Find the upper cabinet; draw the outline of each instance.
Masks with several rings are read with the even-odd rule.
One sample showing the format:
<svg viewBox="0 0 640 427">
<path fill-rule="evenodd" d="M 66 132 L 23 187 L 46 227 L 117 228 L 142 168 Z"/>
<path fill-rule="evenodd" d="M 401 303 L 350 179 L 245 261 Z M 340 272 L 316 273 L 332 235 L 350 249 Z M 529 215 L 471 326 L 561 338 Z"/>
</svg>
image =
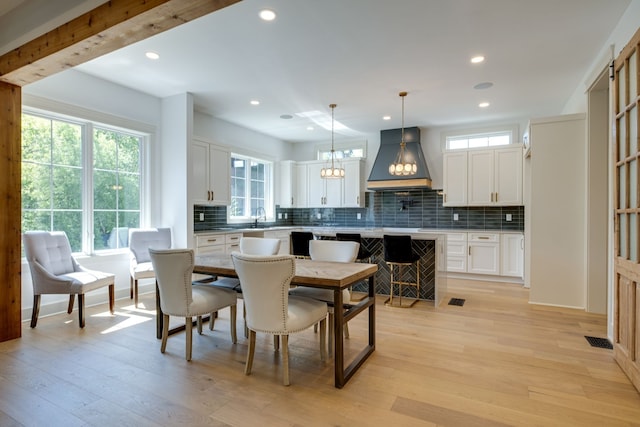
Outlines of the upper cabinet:
<svg viewBox="0 0 640 427">
<path fill-rule="evenodd" d="M 467 161 L 468 153 L 465 151 L 455 152 L 445 153 L 443 157 L 443 184 L 444 188 L 443 195 L 443 206 L 467 206 Z"/>
<path fill-rule="evenodd" d="M 461 152 L 444 153 L 444 206 L 510 206 L 523 204 L 522 146 L 518 145 L 506 148 L 473 150 Z"/>
<path fill-rule="evenodd" d="M 227 148 L 215 145 L 200 139 L 194 139 L 191 146 L 192 152 L 192 169 L 193 179 L 190 191 L 193 202 L 197 204 L 226 205 L 230 204 L 230 152 Z"/>
<path fill-rule="evenodd" d="M 321 169 L 326 166 L 326 162 L 322 161 L 299 162 L 285 161 L 280 161 L 280 192 L 278 199 L 281 207 L 363 207 L 365 182 L 364 171 L 364 161 L 360 159 L 349 159 L 341 162 L 345 172 L 345 177 L 341 179 L 326 179 L 321 177 Z"/>
</svg>

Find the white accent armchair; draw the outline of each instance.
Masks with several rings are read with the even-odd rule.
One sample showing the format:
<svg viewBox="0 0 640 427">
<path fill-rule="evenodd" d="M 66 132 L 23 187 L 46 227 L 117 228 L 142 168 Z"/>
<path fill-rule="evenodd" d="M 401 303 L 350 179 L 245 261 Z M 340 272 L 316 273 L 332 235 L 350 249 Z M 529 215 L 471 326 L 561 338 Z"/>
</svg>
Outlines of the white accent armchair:
<svg viewBox="0 0 640 427">
<path fill-rule="evenodd" d="M 114 298 L 115 278 L 114 274 L 86 269 L 79 265 L 73 257 L 69 241 L 65 232 L 28 231 L 23 234 L 23 241 L 25 253 L 30 269 L 32 279 L 34 298 L 30 328 L 35 328 L 37 323 L 41 298 L 41 294 L 70 294 L 67 313 L 72 313 L 76 293 L 78 297 L 79 323 L 80 328 L 84 328 L 85 324 L 84 311 L 84 296 L 87 292 L 107 286 L 109 294 L 109 308 L 112 315 L 114 311 Z"/>
<path fill-rule="evenodd" d="M 149 248 L 160 249 L 170 249 L 172 244 L 171 239 L 171 232 L 170 228 L 157 228 L 153 229 L 130 229 L 129 234 L 130 264 L 130 298 L 134 299 L 135 308 L 138 306 L 138 281 L 141 279 L 154 278 L 155 274 L 149 254 Z"/>
<path fill-rule="evenodd" d="M 242 285 L 246 314 L 246 324 L 250 331 L 248 352 L 245 368 L 245 375 L 251 374 L 256 342 L 256 331 L 282 337 L 283 381 L 284 385 L 289 385 L 289 365 L 288 338 L 289 334 L 302 331 L 320 322 L 320 349 L 321 361 L 326 359 L 325 338 L 327 305 L 323 302 L 303 297 L 289 296 L 289 289 L 290 283 L 295 274 L 295 258 L 291 255 L 262 256 L 241 254 L 236 252 L 232 254 L 234 266 Z"/>
<path fill-rule="evenodd" d="M 237 299 L 235 291 L 215 287 L 207 285 L 192 285 L 192 276 L 194 264 L 194 251 L 189 249 L 177 249 L 161 250 L 150 248 L 149 253 L 156 276 L 160 298 L 160 304 L 163 314 L 163 324 L 161 352 L 165 353 L 169 331 L 169 316 L 177 316 L 185 318 L 186 348 L 186 360 L 190 361 L 192 357 L 192 317 L 197 316 L 197 332 L 202 335 L 202 316 L 210 313 L 209 328 L 213 331 L 214 323 L 213 313 L 226 307 L 230 307 L 230 328 L 232 343 L 237 343 L 236 330 L 236 309 Z"/>
</svg>

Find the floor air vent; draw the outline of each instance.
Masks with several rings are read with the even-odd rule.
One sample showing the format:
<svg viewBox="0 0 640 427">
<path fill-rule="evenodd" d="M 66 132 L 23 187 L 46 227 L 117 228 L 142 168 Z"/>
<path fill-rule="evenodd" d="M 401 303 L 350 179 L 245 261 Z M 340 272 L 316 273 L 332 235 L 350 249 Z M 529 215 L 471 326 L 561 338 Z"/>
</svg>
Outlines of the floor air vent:
<svg viewBox="0 0 640 427">
<path fill-rule="evenodd" d="M 609 340 L 605 338 L 601 338 L 588 336 L 585 336 L 586 340 L 588 341 L 591 346 L 601 348 L 609 349 L 613 349 L 613 347 Z"/>
<path fill-rule="evenodd" d="M 465 299 L 457 298 L 451 298 L 448 304 L 449 305 L 459 306 L 463 306 L 465 302 Z"/>
</svg>

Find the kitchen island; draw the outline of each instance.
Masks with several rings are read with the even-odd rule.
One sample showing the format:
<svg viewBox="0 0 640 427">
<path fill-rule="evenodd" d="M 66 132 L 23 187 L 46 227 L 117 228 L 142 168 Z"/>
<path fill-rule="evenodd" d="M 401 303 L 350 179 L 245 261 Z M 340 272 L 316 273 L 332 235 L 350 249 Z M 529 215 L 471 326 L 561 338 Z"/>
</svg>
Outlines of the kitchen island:
<svg viewBox="0 0 640 427">
<path fill-rule="evenodd" d="M 292 230 L 305 231 L 311 231 L 317 239 L 335 239 L 336 233 L 359 233 L 362 238 L 362 247 L 372 254 L 371 262 L 379 266 L 375 276 L 375 294 L 380 295 L 389 295 L 390 287 L 390 269 L 384 261 L 383 238 L 384 234 L 407 235 L 412 236 L 412 247 L 415 253 L 420 254 L 420 290 L 417 296 L 413 287 L 403 287 L 403 297 L 434 301 L 437 307 L 446 292 L 446 235 L 439 230 L 410 228 L 360 228 L 291 226 L 293 227 L 275 227 L 253 228 L 199 232 L 195 236 L 201 240 L 206 236 L 215 236 L 228 235 L 226 241 L 223 237 L 217 240 L 221 242 L 226 242 L 226 246 L 219 245 L 221 253 L 238 250 L 237 244 L 229 243 L 229 238 L 238 238 L 238 236 L 267 237 L 277 237 L 282 239 L 281 253 L 289 253 L 289 244 L 288 235 Z M 353 291 L 367 293 L 367 283 L 360 283 L 353 286 Z M 415 279 L 415 267 L 405 268 L 406 279 Z M 210 253 L 211 246 L 207 246 L 207 253 Z"/>
</svg>

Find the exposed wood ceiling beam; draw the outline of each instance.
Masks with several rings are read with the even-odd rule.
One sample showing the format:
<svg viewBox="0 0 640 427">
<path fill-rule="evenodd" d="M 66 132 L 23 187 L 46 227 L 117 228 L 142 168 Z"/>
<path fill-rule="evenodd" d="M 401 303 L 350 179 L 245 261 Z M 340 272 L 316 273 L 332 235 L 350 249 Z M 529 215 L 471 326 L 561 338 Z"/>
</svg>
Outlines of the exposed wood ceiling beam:
<svg viewBox="0 0 640 427">
<path fill-rule="evenodd" d="M 49 32 L 0 57 L 0 80 L 14 85 L 23 86 L 136 42 L 147 38 L 235 3 L 242 0 L 112 0 Z"/>
</svg>

